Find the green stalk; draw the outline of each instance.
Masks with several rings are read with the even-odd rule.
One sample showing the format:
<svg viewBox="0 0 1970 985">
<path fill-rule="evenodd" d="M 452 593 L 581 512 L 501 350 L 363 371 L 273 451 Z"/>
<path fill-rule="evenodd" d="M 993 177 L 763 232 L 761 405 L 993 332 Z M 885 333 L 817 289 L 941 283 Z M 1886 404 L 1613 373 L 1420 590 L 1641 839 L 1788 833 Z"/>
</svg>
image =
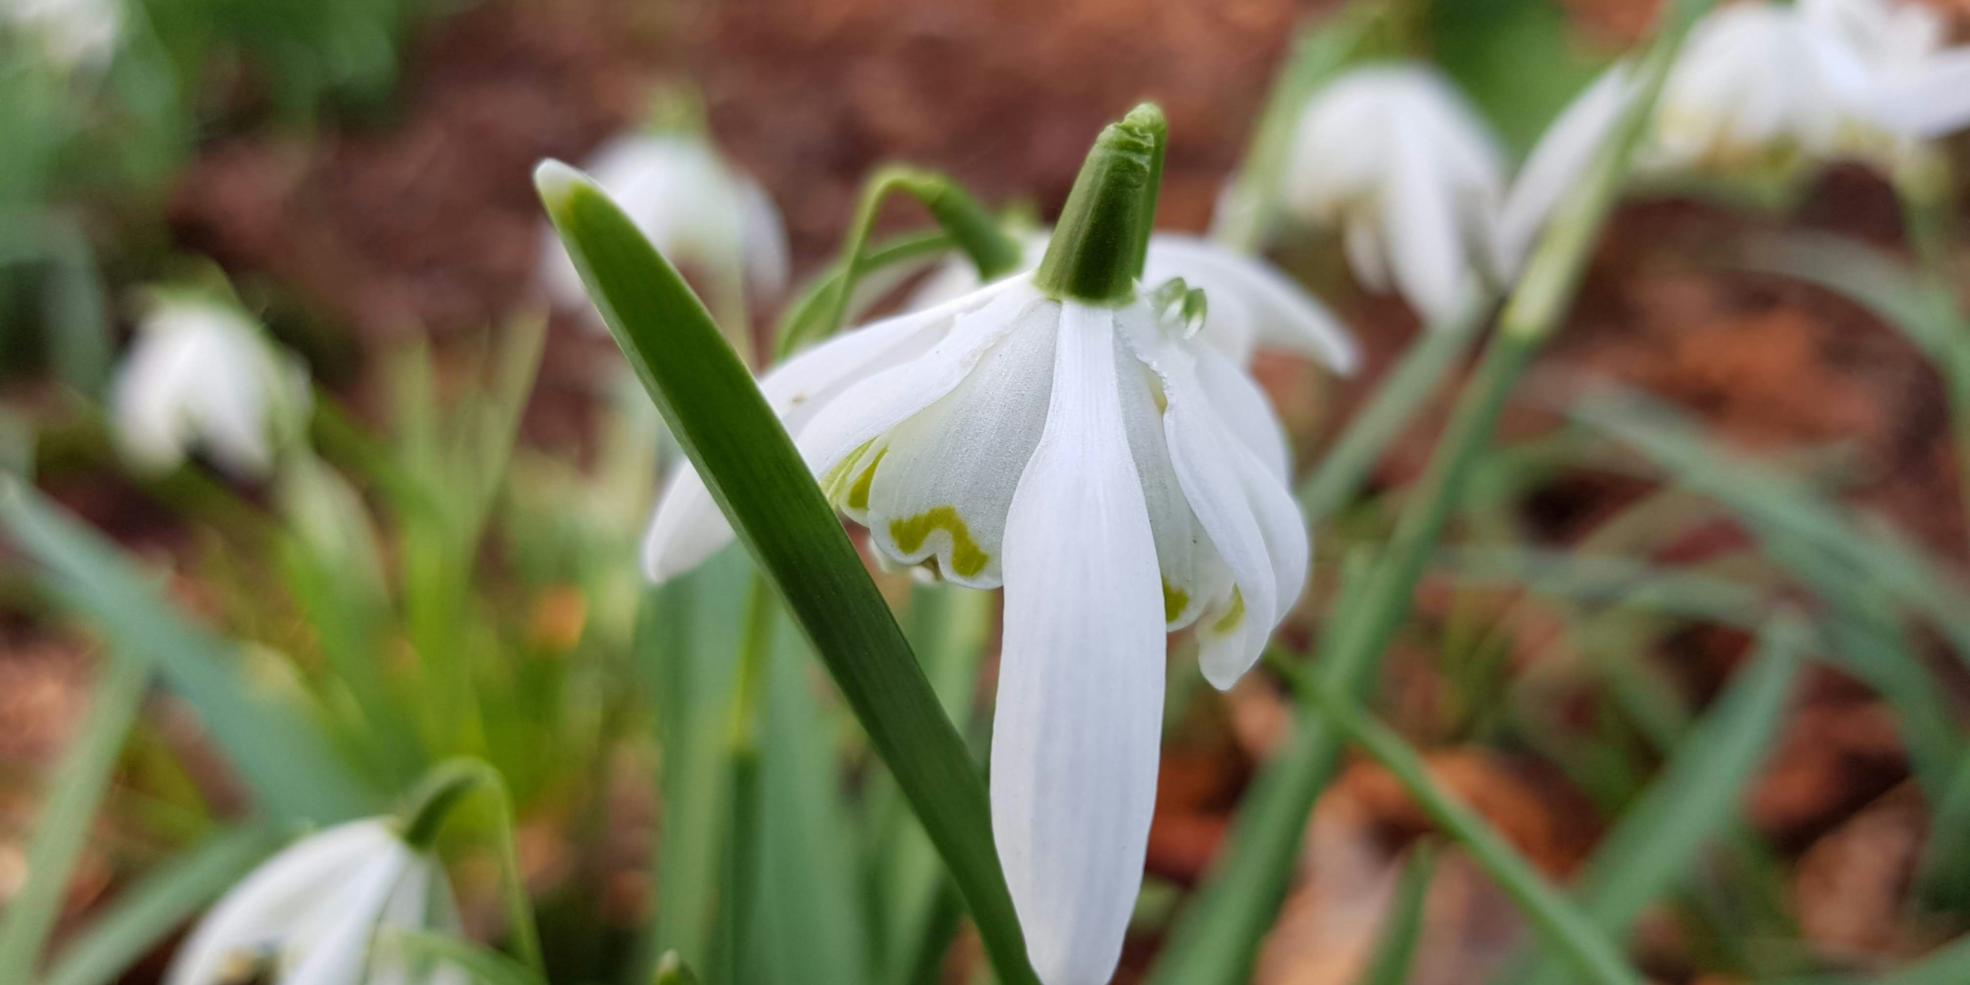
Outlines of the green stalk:
<svg viewBox="0 0 1970 985">
<path fill-rule="evenodd" d="M 779 355 L 784 358 L 804 345 L 827 338 L 842 328 L 857 281 L 869 266 L 866 246 L 883 203 L 892 193 L 904 193 L 918 200 L 976 266 L 982 282 L 996 279 L 1019 268 L 1024 253 L 1019 243 L 1004 232 L 996 219 L 951 178 L 921 169 L 894 166 L 881 170 L 867 183 L 854 221 L 847 235 L 841 255 L 842 273 L 835 284 L 827 316 L 810 331 L 789 331 L 780 338 Z M 797 321 L 791 328 L 805 327 Z"/>
<path fill-rule="evenodd" d="M 727 836 L 723 841 L 725 884 L 719 893 L 720 911 L 716 955 L 707 971 L 718 981 L 739 981 L 753 942 L 753 923 L 757 915 L 758 861 L 760 850 L 760 708 L 771 673 L 774 612 L 770 588 L 763 575 L 752 576 L 727 740 L 729 765 L 727 778 Z"/>
<path fill-rule="evenodd" d="M 404 841 L 416 850 L 429 851 L 445 821 L 462 801 L 475 792 L 490 798 L 497 830 L 496 849 L 502 874 L 502 896 L 511 928 L 515 957 L 540 979 L 547 980 L 538 929 L 527 895 L 518 858 L 512 801 L 503 777 L 493 767 L 481 760 L 453 760 L 433 768 L 413 795 L 403 815 L 402 829 Z"/>
</svg>

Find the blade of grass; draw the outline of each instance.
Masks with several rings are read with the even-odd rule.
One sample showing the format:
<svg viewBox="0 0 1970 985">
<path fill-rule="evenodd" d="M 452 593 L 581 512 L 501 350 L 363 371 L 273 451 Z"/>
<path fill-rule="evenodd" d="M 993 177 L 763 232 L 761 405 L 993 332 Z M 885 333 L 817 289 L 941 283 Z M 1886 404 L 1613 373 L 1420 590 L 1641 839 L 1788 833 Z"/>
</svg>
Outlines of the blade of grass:
<svg viewBox="0 0 1970 985">
<path fill-rule="evenodd" d="M 133 653 L 121 653 L 111 657 L 94 687 L 90 707 L 76 739 L 43 789 L 45 799 L 26 856 L 26 881 L 0 917 L 0 981 L 23 982 L 35 979 L 39 960 L 67 899 L 69 879 L 93 831 L 95 815 L 111 783 L 124 741 L 140 710 L 150 676 L 151 664 Z"/>
<path fill-rule="evenodd" d="M 1741 795 L 1771 747 L 1797 673 L 1806 630 L 1796 617 L 1781 614 L 1763 633 L 1758 653 L 1749 667 L 1740 671 L 1716 706 L 1678 745 L 1658 778 L 1603 838 L 1588 863 L 1574 893 L 1589 920 L 1605 934 L 1624 937 L 1643 910 L 1667 893 L 1732 819 Z M 1568 980 L 1569 970 L 1549 957 L 1510 981 L 1534 985 L 1560 985 Z"/>
<path fill-rule="evenodd" d="M 548 164 L 536 176 L 547 208 L 623 350 L 738 535 L 789 607 L 936 844 L 974 919 L 995 969 L 1008 984 L 1034 980 L 993 843 L 986 786 L 839 521 L 743 365 L 682 279 L 600 189 L 565 166 Z"/>
<path fill-rule="evenodd" d="M 373 813 L 380 805 L 376 794 L 357 780 L 309 718 L 257 695 L 235 666 L 231 645 L 184 620 L 164 602 L 155 586 L 99 535 L 71 519 L 33 490 L 0 476 L 0 522 L 23 552 L 41 565 L 42 582 L 67 608 L 89 620 L 116 652 L 152 665 L 164 683 L 191 706 L 216 744 L 249 785 L 258 800 L 277 820 L 323 824 Z"/>
<path fill-rule="evenodd" d="M 278 845 L 279 840 L 267 825 L 247 824 L 212 836 L 120 891 L 116 898 L 56 954 L 42 985 L 110 985 L 235 882 Z"/>
<path fill-rule="evenodd" d="M 1384 919 L 1384 924 L 1368 967 L 1360 979 L 1360 985 L 1405 985 L 1409 979 L 1423 926 L 1424 909 L 1435 866 L 1435 847 L 1426 842 L 1412 853 L 1404 866 L 1395 896 Z"/>
</svg>

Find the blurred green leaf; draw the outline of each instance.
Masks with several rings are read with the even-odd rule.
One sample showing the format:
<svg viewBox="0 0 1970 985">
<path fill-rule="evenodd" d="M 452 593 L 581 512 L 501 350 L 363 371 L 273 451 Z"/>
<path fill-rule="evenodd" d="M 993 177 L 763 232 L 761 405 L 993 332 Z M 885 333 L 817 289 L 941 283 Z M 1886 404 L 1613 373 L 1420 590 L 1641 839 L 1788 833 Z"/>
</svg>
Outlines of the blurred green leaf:
<svg viewBox="0 0 1970 985">
<path fill-rule="evenodd" d="M 27 879 L 0 916 L 0 981 L 25 982 L 35 977 L 43 950 L 66 901 L 70 877 L 94 829 L 95 816 L 112 779 L 124 741 L 140 709 L 150 676 L 150 662 L 137 654 L 126 652 L 111 656 L 93 689 L 90 707 L 80 731 L 42 791 L 45 797 L 26 856 Z"/>
<path fill-rule="evenodd" d="M 562 165 L 545 165 L 539 178 L 544 201 L 603 315 L 676 436 L 739 536 L 788 605 L 930 833 L 970 909 L 997 972 L 1008 982 L 1032 981 L 1020 931 L 993 846 L 986 786 L 857 554 L 786 433 L 703 306 L 680 277 L 603 192 Z"/>
<path fill-rule="evenodd" d="M 139 661 L 154 668 L 166 685 L 189 704 L 226 758 L 238 769 L 260 803 L 277 819 L 322 824 L 372 813 L 379 805 L 376 793 L 362 785 L 335 754 L 329 741 L 309 718 L 258 693 L 236 665 L 231 645 L 192 625 L 167 606 L 152 583 L 98 535 L 67 517 L 35 491 L 0 477 L 0 522 L 23 552 L 39 564 L 42 584 L 59 600 L 101 632 L 118 658 Z"/>
<path fill-rule="evenodd" d="M 1740 798 L 1768 752 L 1785 710 L 1799 664 L 1806 628 L 1792 616 L 1782 615 L 1762 633 L 1759 654 L 1736 677 L 1710 713 L 1677 745 L 1659 777 L 1600 841 L 1574 893 L 1590 920 L 1601 930 L 1617 937 L 1625 935 L 1644 909 L 1672 889 L 1735 814 Z M 1569 980 L 1569 970 L 1551 957 L 1511 981 L 1534 985 L 1559 985 Z"/>
<path fill-rule="evenodd" d="M 121 889 L 115 898 L 58 952 L 42 985 L 111 985 L 267 855 L 279 843 L 269 826 L 249 823 L 211 836 Z"/>
<path fill-rule="evenodd" d="M 1404 985 L 1409 981 L 1423 925 L 1424 909 L 1435 866 L 1435 847 L 1425 842 L 1411 853 L 1404 865 L 1394 898 L 1383 918 L 1383 925 L 1375 949 L 1359 985 Z"/>
</svg>

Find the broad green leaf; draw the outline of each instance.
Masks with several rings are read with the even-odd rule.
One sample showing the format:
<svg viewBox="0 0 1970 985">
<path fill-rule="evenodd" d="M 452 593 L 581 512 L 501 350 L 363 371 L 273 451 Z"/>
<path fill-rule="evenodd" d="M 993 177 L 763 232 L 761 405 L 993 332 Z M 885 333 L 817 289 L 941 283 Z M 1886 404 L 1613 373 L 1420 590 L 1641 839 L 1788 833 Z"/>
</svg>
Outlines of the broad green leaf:
<svg viewBox="0 0 1970 985">
<path fill-rule="evenodd" d="M 996 970 L 1006 982 L 1031 982 L 1024 945 L 993 845 L 985 784 L 841 525 L 745 367 L 722 339 L 715 323 L 678 274 L 599 188 L 562 165 L 548 164 L 537 177 L 549 213 L 624 352 L 738 535 L 789 607 L 936 844 L 974 918 Z"/>
<path fill-rule="evenodd" d="M 279 843 L 266 825 L 250 824 L 213 835 L 119 891 L 110 904 L 57 953 L 43 985 L 110 985 L 240 878 Z"/>
<path fill-rule="evenodd" d="M 96 813 L 113 777 L 120 750 L 139 711 L 151 672 L 150 662 L 131 652 L 112 655 L 93 690 L 90 707 L 80 732 L 43 790 L 45 798 L 26 856 L 27 880 L 0 916 L 0 981 L 23 982 L 34 978 L 42 952 L 67 900 L 69 878 L 93 831 Z"/>
<path fill-rule="evenodd" d="M 1735 815 L 1739 799 L 1765 757 L 1782 718 L 1799 664 L 1805 628 L 1789 616 L 1781 616 L 1763 635 L 1759 655 L 1736 678 L 1711 712 L 1679 743 L 1658 778 L 1600 841 L 1574 893 L 1590 920 L 1605 933 L 1624 936 L 1644 909 L 1670 891 Z M 1568 981 L 1568 970 L 1551 958 L 1513 981 L 1537 985 L 1557 985 Z"/>
<path fill-rule="evenodd" d="M 237 667 L 232 645 L 189 623 L 162 600 L 156 586 L 102 537 L 73 520 L 33 490 L 0 477 L 0 523 L 27 557 L 38 563 L 43 585 L 69 609 L 90 622 L 119 657 L 149 663 L 167 687 L 190 704 L 220 750 L 240 773 L 259 801 L 275 819 L 325 824 L 374 812 L 380 804 L 376 793 L 359 782 L 309 717 L 257 693 Z"/>
</svg>

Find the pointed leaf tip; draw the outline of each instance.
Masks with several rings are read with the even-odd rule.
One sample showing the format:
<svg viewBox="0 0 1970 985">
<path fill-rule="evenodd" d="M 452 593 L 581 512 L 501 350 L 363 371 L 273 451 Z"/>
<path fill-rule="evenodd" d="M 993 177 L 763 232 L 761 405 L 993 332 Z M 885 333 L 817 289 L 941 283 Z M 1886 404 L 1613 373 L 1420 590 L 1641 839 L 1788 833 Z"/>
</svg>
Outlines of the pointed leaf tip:
<svg viewBox="0 0 1970 985">
<path fill-rule="evenodd" d="M 557 159 L 548 158 L 541 161 L 535 168 L 533 179 L 537 191 L 549 213 L 557 213 L 563 209 L 577 188 L 592 184 L 592 180 L 577 169 Z"/>
</svg>

